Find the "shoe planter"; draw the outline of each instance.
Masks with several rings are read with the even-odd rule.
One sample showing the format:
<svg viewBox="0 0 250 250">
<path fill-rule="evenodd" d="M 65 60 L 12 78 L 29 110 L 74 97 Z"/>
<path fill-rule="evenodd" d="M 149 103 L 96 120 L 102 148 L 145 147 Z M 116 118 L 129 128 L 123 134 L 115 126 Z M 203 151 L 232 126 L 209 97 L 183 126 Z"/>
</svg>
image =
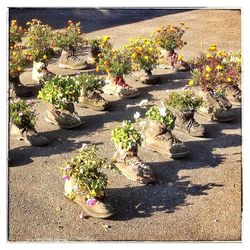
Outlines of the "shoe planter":
<svg viewBox="0 0 250 250">
<path fill-rule="evenodd" d="M 88 66 L 86 61 L 75 56 L 73 50 L 69 50 L 67 51 L 63 50 L 59 59 L 59 66 L 60 68 L 69 69 L 77 70 L 86 69 Z"/>
<path fill-rule="evenodd" d="M 232 121 L 236 119 L 236 113 L 229 109 L 233 106 L 232 105 L 231 103 L 225 96 L 221 96 L 217 97 L 211 92 L 207 91 L 201 91 L 200 93 L 203 97 L 205 101 L 205 106 L 202 107 L 196 112 L 200 115 L 210 120 L 220 122 L 228 122 Z"/>
<path fill-rule="evenodd" d="M 203 137 L 206 133 L 206 131 L 203 125 L 199 124 L 194 118 L 194 111 L 182 112 L 175 110 L 173 112 L 175 116 L 176 117 L 174 130 L 188 134 L 191 136 L 196 137 Z"/>
<path fill-rule="evenodd" d="M 80 118 L 74 110 L 74 105 L 71 103 L 69 103 L 66 109 L 56 109 L 53 105 L 49 104 L 46 112 L 45 119 L 48 123 L 59 126 L 61 128 L 65 129 L 69 129 L 73 128 L 78 127 L 83 123 Z"/>
<path fill-rule="evenodd" d="M 156 178 L 150 166 L 146 165 L 138 156 L 136 151 L 129 151 L 127 152 L 121 149 L 117 149 L 113 157 L 113 160 L 116 167 L 129 179 L 136 182 L 146 184 L 154 182 Z"/>
<path fill-rule="evenodd" d="M 143 137 L 144 139 L 142 143 L 142 146 L 148 149 L 165 155 L 168 157 L 175 159 L 186 157 L 189 153 L 189 151 L 185 145 L 180 141 L 172 135 L 171 131 L 168 131 L 165 124 L 157 121 L 152 120 L 148 120 L 147 123 L 144 133 Z"/>
<path fill-rule="evenodd" d="M 43 146 L 48 144 L 49 142 L 48 138 L 44 136 L 39 134 L 34 128 L 32 129 L 26 129 L 28 130 L 18 128 L 15 124 L 12 123 L 10 126 L 10 135 L 15 138 L 19 140 L 23 140 L 30 145 L 35 146 Z"/>
<path fill-rule="evenodd" d="M 30 90 L 30 88 L 25 86 L 20 82 L 19 77 L 20 76 L 13 76 L 15 77 L 10 77 L 9 82 L 9 93 L 10 97 L 30 97 L 34 95 L 33 91 Z"/>
<path fill-rule="evenodd" d="M 113 208 L 105 199 L 101 200 L 96 198 L 88 199 L 87 198 L 87 192 L 83 191 L 78 191 L 75 196 L 73 200 L 73 202 L 78 203 L 76 204 L 80 205 L 84 212 L 90 216 L 97 218 L 107 218 L 113 215 L 114 214 L 114 210 Z M 75 183 L 72 177 L 69 180 L 65 181 L 64 188 L 64 192 L 66 197 L 69 198 L 68 194 L 70 194 L 74 189 Z"/>
<path fill-rule="evenodd" d="M 138 89 L 133 88 L 127 84 L 125 82 L 123 78 L 121 77 L 115 77 L 117 78 L 111 77 L 107 77 L 105 81 L 106 83 L 106 84 L 102 89 L 102 90 L 105 94 L 118 96 L 122 98 L 128 99 L 137 97 L 140 94 Z"/>
<path fill-rule="evenodd" d="M 240 106 L 241 104 L 241 91 L 238 85 L 237 84 L 233 85 L 232 84 L 228 84 L 228 86 L 226 88 L 226 96 L 229 101 L 235 106 Z"/>
<path fill-rule="evenodd" d="M 98 93 L 94 91 L 90 93 L 88 93 L 82 89 L 81 92 L 81 94 L 79 98 L 79 103 L 76 105 L 80 107 L 89 108 L 94 110 L 101 111 L 106 110 L 109 106 L 109 102 L 108 102 Z"/>
<path fill-rule="evenodd" d="M 145 73 L 139 77 L 139 80 L 144 84 L 155 84 L 159 83 L 160 79 L 160 76 L 156 75 L 152 75 L 152 72 L 150 71 L 145 71 Z"/>
<path fill-rule="evenodd" d="M 32 76 L 32 80 L 36 82 L 40 82 L 41 81 L 43 82 L 50 79 L 51 78 L 55 76 L 55 74 L 51 72 L 47 69 L 47 65 L 43 62 L 33 62 Z"/>
</svg>

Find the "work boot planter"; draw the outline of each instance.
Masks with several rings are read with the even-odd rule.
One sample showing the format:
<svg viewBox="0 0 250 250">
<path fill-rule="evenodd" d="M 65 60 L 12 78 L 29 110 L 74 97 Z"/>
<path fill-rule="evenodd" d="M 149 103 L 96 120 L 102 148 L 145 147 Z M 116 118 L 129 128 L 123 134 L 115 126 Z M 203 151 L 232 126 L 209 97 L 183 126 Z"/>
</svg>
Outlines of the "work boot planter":
<svg viewBox="0 0 250 250">
<path fill-rule="evenodd" d="M 113 215 L 114 211 L 113 207 L 107 202 L 105 195 L 105 189 L 107 186 L 108 178 L 100 169 L 108 166 L 108 165 L 105 159 L 102 159 L 97 156 L 97 148 L 92 145 L 84 144 L 82 148 L 79 151 L 71 160 L 67 161 L 61 169 L 64 181 L 64 195 L 71 200 L 76 203 L 80 205 L 84 212 L 88 215 L 98 218 L 105 218 L 109 217 Z"/>
<path fill-rule="evenodd" d="M 45 119 L 48 122 L 58 126 L 62 128 L 68 129 L 80 126 L 82 123 L 79 116 L 74 110 L 74 102 L 78 102 L 80 94 L 81 85 L 76 79 L 75 77 L 65 76 L 67 77 L 56 76 L 45 82 L 44 86 L 39 92 L 38 97 L 48 103 L 48 107 L 46 112 Z"/>
<path fill-rule="evenodd" d="M 224 93 L 225 97 L 229 99 L 235 104 L 239 105 L 241 101 L 241 93 L 240 89 L 238 85 L 241 80 L 241 58 L 233 56 L 229 53 L 218 49 L 216 44 L 213 44 L 208 48 L 207 53 L 202 53 L 197 57 L 193 61 L 194 68 L 192 72 L 192 78 L 190 81 L 190 85 L 199 86 L 203 91 L 207 92 L 211 90 L 215 93 Z"/>
<path fill-rule="evenodd" d="M 130 56 L 126 52 L 125 50 L 117 50 L 108 48 L 104 48 L 97 64 L 96 71 L 103 70 L 107 72 L 108 76 L 106 79 L 106 84 L 102 89 L 105 94 L 114 95 L 118 96 L 122 98 L 133 98 L 139 96 L 139 91 L 126 83 L 123 76 L 130 74 L 132 71 L 132 65 Z"/>
<path fill-rule="evenodd" d="M 184 42 L 182 38 L 185 32 L 189 27 L 182 22 L 180 25 L 170 25 L 162 26 L 158 29 L 152 33 L 152 36 L 159 45 L 163 64 L 167 66 L 166 67 L 176 71 L 185 70 L 190 69 L 186 67 L 186 63 L 182 60 L 182 56 L 177 54 L 176 49 L 180 49 L 187 43 L 185 42 Z"/>
<path fill-rule="evenodd" d="M 142 70 L 145 72 L 139 78 L 139 79 L 142 83 L 149 84 L 155 84 L 159 81 L 159 76 L 156 76 L 152 75 L 152 70 L 159 64 L 160 52 L 158 48 L 158 46 L 155 40 L 151 39 L 138 37 L 139 38 L 135 39 L 130 38 L 128 43 L 125 47 L 126 52 L 130 55 L 132 63 L 132 67 L 133 71 L 138 71 Z"/>
<path fill-rule="evenodd" d="M 133 181 L 146 184 L 155 181 L 155 176 L 150 166 L 146 165 L 138 156 L 138 148 L 141 144 L 142 139 L 140 133 L 135 130 L 132 125 L 131 121 L 123 121 L 122 125 L 117 127 L 112 130 L 112 139 L 114 142 L 116 149 L 117 149 L 113 157 L 114 163 L 119 170 L 129 179 Z"/>
<path fill-rule="evenodd" d="M 147 118 L 145 122 L 143 136 L 143 142 L 142 146 L 150 150 L 158 152 L 167 156 L 171 158 L 180 158 L 184 157 L 188 155 L 189 151 L 186 146 L 182 142 L 172 135 L 171 131 L 174 127 L 175 123 L 175 118 L 172 112 L 166 108 L 163 104 L 161 107 L 155 106 L 151 107 L 146 113 Z"/>
<path fill-rule="evenodd" d="M 77 81 L 80 83 L 81 87 L 81 94 L 80 94 L 78 106 L 90 108 L 94 110 L 98 110 L 100 111 L 105 110 L 108 108 L 109 104 L 101 95 L 101 89 L 104 85 L 105 84 L 104 79 L 94 74 L 83 74 L 76 77 Z"/>
<path fill-rule="evenodd" d="M 42 146 L 48 144 L 48 139 L 37 132 L 35 128 L 36 120 L 35 108 L 33 107 L 29 101 L 22 100 L 18 98 L 15 99 L 11 100 L 10 101 L 9 107 L 10 123 L 10 135 L 15 138 L 19 140 L 23 140 L 30 145 L 35 146 Z"/>
<path fill-rule="evenodd" d="M 165 105 L 172 111 L 176 118 L 175 122 L 175 126 L 174 129 L 181 132 L 191 135 L 191 136 L 200 137 L 204 136 L 206 132 L 204 126 L 200 125 L 194 118 L 194 114 L 203 104 L 203 99 L 202 97 L 195 94 L 195 92 L 189 89 L 184 89 L 186 90 L 173 91 L 169 91 L 165 100 Z"/>
</svg>

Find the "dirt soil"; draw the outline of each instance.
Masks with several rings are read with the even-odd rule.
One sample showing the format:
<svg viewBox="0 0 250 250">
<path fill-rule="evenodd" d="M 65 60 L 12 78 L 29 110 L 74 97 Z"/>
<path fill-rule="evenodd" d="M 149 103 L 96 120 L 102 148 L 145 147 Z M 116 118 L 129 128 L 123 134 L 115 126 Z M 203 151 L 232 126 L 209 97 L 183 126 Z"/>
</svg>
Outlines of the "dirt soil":
<svg viewBox="0 0 250 250">
<path fill-rule="evenodd" d="M 238 120 L 228 123 L 219 123 L 207 121 L 197 116 L 197 120 L 205 125 L 209 133 L 206 138 L 196 138 L 180 133 L 174 132 L 179 139 L 186 143 L 190 150 L 190 157 L 182 160 L 172 160 L 163 155 L 140 148 L 139 154 L 143 161 L 149 164 L 158 175 L 158 183 L 146 186 L 132 182 L 120 173 L 106 170 L 110 182 L 106 192 L 116 212 L 111 218 L 103 220 L 90 217 L 80 219 L 81 207 L 65 198 L 63 192 L 63 180 L 58 168 L 76 152 L 84 142 L 91 142 L 98 145 L 100 155 L 111 158 L 115 150 L 111 137 L 111 130 L 125 119 L 133 119 L 133 114 L 140 109 L 137 104 L 144 98 L 156 103 L 164 97 L 166 90 L 182 88 L 190 78 L 190 72 L 176 73 L 166 69 L 157 68 L 153 73 L 162 76 L 158 85 L 144 85 L 136 81 L 134 75 L 126 78 L 131 85 L 139 88 L 141 94 L 137 99 L 123 100 L 110 96 L 105 96 L 112 103 L 109 111 L 95 111 L 75 105 L 76 110 L 85 123 L 79 129 L 63 130 L 44 121 L 46 104 L 34 97 L 28 99 L 35 103 L 38 115 L 37 130 L 49 138 L 50 145 L 42 147 L 33 147 L 9 137 L 10 148 L 9 152 L 10 160 L 8 175 L 9 179 L 8 236 L 10 241 L 184 241 L 241 241 L 241 176 L 242 166 L 241 107 L 234 107 Z M 186 22 L 190 28 L 185 35 L 187 45 L 179 52 L 186 58 L 191 58 L 213 43 L 226 50 L 236 50 L 241 48 L 241 15 L 239 10 L 215 10 L 211 9 L 189 10 L 119 9 L 102 10 L 94 9 L 89 10 L 75 9 L 21 9 L 10 9 L 10 18 L 15 18 L 22 24 L 34 17 L 57 28 L 63 28 L 68 20 L 81 21 L 82 29 L 88 37 L 111 36 L 111 41 L 118 47 L 126 43 L 130 37 L 145 36 L 160 26 L 168 23 L 176 24 L 182 21 Z M 50 60 L 49 69 L 58 74 L 73 74 L 77 72 L 63 71 L 58 68 L 58 57 Z M 21 77 L 22 82 L 28 86 L 34 85 L 31 79 L 31 68 L 27 68 Z M 86 57 L 86 51 L 81 55 Z M 93 68 L 87 72 L 94 72 Z"/>
</svg>

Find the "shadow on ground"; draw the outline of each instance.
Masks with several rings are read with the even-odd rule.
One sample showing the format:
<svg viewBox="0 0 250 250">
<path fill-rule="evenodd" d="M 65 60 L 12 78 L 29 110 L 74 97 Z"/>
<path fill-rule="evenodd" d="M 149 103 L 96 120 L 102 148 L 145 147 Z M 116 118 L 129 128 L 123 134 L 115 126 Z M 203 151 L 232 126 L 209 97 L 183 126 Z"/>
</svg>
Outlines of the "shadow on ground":
<svg viewBox="0 0 250 250">
<path fill-rule="evenodd" d="M 84 8 L 9 8 L 9 14 L 10 20 L 16 19 L 20 25 L 25 26 L 27 21 L 35 18 L 40 20 L 44 23 L 48 24 L 54 28 L 58 29 L 63 28 L 67 25 L 68 20 L 76 21 L 77 22 L 81 22 L 81 31 L 85 33 L 89 33 L 98 30 L 104 29 L 121 25 L 133 23 L 157 17 L 174 14 L 189 11 L 192 9 L 161 9 L 153 8 L 149 9 L 143 8 L 138 9 L 132 8 L 88 8 L 82 9 Z"/>
</svg>

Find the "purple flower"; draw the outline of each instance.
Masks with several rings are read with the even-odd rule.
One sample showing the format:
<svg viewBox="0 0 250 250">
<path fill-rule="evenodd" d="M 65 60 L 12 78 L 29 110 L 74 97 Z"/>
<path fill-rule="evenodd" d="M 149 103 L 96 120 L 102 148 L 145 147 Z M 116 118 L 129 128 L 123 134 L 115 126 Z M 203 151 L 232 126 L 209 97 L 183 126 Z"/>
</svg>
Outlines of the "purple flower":
<svg viewBox="0 0 250 250">
<path fill-rule="evenodd" d="M 67 171 L 71 168 L 70 167 L 68 164 L 65 168 L 66 172 Z"/>
<path fill-rule="evenodd" d="M 64 181 L 69 181 L 70 180 L 70 176 L 64 175 L 66 176 L 63 176 Z"/>
<path fill-rule="evenodd" d="M 86 205 L 90 206 L 90 207 L 94 206 L 97 202 L 98 201 L 94 198 L 91 198 L 86 201 Z"/>
</svg>

